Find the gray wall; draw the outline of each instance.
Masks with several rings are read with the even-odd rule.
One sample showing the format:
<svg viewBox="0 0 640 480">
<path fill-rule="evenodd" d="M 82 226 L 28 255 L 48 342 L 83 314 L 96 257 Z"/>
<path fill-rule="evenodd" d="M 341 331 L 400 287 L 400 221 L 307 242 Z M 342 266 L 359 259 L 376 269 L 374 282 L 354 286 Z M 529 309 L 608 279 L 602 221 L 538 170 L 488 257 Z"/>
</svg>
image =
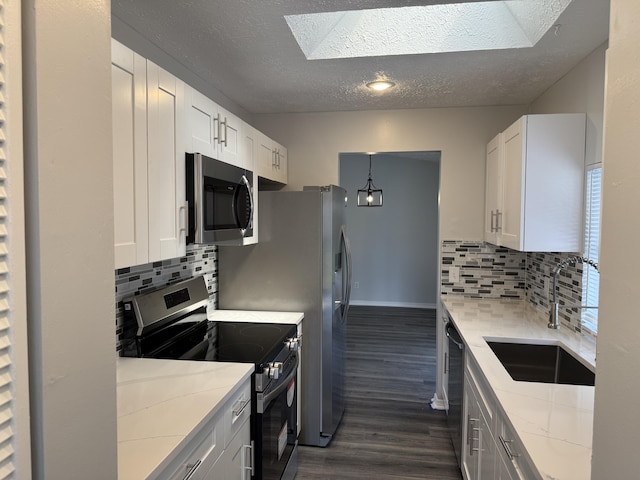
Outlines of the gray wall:
<svg viewBox="0 0 640 480">
<path fill-rule="evenodd" d="M 377 154 L 372 156 L 372 177 L 377 187 L 383 189 L 384 201 L 382 208 L 364 208 L 356 206 L 356 191 L 366 183 L 370 159 L 367 154 L 351 153 L 340 154 L 340 184 L 348 190 L 347 224 L 353 255 L 353 276 L 352 305 L 375 305 L 435 308 L 437 295 L 438 259 L 438 222 L 439 152 L 416 152 L 407 154 Z"/>
<path fill-rule="evenodd" d="M 526 112 L 526 106 L 505 106 L 501 107 L 451 108 L 292 114 L 263 114 L 254 116 L 256 127 L 288 148 L 288 189 L 296 190 L 308 185 L 335 184 L 339 182 L 339 154 L 343 152 L 357 152 L 378 151 L 382 152 L 441 151 L 440 178 L 440 205 L 439 230 L 441 239 L 479 240 L 483 238 L 484 206 L 484 178 L 486 147 L 488 141 Z"/>
</svg>

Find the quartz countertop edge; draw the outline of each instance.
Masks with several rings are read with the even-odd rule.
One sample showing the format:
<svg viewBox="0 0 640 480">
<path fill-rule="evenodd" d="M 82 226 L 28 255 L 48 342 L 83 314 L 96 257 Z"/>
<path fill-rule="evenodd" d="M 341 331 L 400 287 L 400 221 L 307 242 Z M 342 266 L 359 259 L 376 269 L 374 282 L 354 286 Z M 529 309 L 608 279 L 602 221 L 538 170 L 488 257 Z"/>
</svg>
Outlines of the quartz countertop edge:
<svg viewBox="0 0 640 480">
<path fill-rule="evenodd" d="M 117 359 L 118 480 L 138 480 L 156 477 L 219 411 L 237 390 L 252 374 L 254 365 L 244 363 L 185 361 L 121 357 Z"/>
<path fill-rule="evenodd" d="M 214 321 L 239 322 L 270 323 L 293 324 L 298 324 L 304 319 L 304 313 L 300 312 L 263 311 L 230 310 L 207 308 L 207 319 Z"/>
<path fill-rule="evenodd" d="M 494 395 L 525 448 L 529 457 L 537 469 L 541 479 L 567 480 L 590 479 L 593 427 L 594 387 L 513 381 L 486 342 L 486 339 L 519 342 L 557 343 L 581 357 L 585 362 L 595 369 L 595 343 L 592 339 L 570 332 L 563 326 L 558 330 L 548 329 L 545 313 L 535 310 L 527 301 L 456 298 L 443 296 L 443 302 L 467 347 L 466 351 L 478 364 Z"/>
</svg>

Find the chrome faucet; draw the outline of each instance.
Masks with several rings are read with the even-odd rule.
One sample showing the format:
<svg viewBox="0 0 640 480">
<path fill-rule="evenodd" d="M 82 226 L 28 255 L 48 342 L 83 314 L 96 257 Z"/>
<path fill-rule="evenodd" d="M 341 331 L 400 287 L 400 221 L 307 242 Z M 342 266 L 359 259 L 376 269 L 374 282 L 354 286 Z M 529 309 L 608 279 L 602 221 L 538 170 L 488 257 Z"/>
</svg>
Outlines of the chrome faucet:
<svg viewBox="0 0 640 480">
<path fill-rule="evenodd" d="M 556 267 L 553 274 L 553 298 L 549 316 L 548 328 L 553 329 L 559 329 L 560 327 L 558 319 L 559 308 L 560 306 L 557 297 L 557 284 L 560 271 L 569 264 L 574 264 L 579 261 L 586 264 L 593 266 L 595 270 L 599 273 L 598 264 L 589 258 L 577 255 L 577 256 L 570 257 L 559 263 Z M 576 305 L 569 308 L 588 309 L 597 309 L 597 306 L 588 306 Z"/>
</svg>

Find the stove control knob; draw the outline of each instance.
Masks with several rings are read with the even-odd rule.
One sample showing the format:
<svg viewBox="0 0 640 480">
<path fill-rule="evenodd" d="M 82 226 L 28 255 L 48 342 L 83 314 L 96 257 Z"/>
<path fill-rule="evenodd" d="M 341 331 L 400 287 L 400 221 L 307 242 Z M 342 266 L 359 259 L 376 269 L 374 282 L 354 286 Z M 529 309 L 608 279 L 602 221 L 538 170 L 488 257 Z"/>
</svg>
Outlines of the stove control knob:
<svg viewBox="0 0 640 480">
<path fill-rule="evenodd" d="M 296 352 L 299 350 L 300 346 L 300 341 L 299 337 L 293 337 L 295 338 L 290 338 L 285 341 L 285 345 L 288 347 L 289 351 Z"/>
<path fill-rule="evenodd" d="M 277 380 L 282 372 L 283 364 L 280 362 L 270 362 L 267 367 L 266 370 L 267 376 L 272 379 Z"/>
</svg>

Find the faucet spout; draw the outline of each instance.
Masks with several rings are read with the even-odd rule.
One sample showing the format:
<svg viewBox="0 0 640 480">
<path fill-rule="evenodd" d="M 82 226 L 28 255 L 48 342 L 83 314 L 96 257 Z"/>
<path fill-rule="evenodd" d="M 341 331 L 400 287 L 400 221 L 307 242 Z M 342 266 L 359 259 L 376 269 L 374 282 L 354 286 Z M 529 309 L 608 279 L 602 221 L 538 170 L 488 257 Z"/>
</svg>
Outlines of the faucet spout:
<svg viewBox="0 0 640 480">
<path fill-rule="evenodd" d="M 558 278 L 561 270 L 570 264 L 575 264 L 577 261 L 591 265 L 599 274 L 598 265 L 595 261 L 583 256 L 576 255 L 568 258 L 558 264 L 553 273 L 553 283 L 552 290 L 553 288 L 552 303 L 550 308 L 548 328 L 553 329 L 559 329 L 560 327 L 558 316 L 560 307 L 557 296 L 557 288 Z M 596 308 L 598 307 L 584 306 L 575 306 L 571 308 Z"/>
</svg>

